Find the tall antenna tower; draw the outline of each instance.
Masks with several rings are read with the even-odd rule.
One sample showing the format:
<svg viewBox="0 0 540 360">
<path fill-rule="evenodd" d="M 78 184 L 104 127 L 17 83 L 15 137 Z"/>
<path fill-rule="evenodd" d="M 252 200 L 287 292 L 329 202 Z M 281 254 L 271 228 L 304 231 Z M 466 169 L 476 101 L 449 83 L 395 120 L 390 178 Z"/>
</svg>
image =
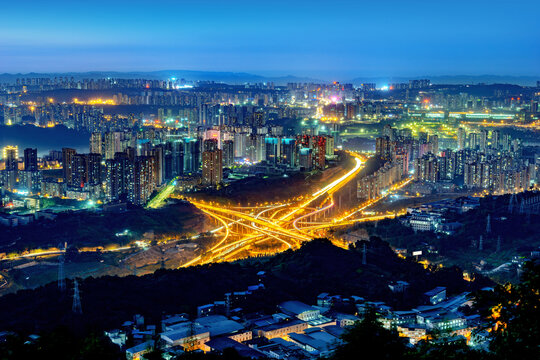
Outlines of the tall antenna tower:
<svg viewBox="0 0 540 360">
<path fill-rule="evenodd" d="M 479 250 L 482 251 L 483 249 L 483 237 L 484 236 L 480 235 L 479 242 Z"/>
<path fill-rule="evenodd" d="M 364 241 L 362 252 L 362 265 L 366 265 L 367 264 L 366 257 L 366 245 Z"/>
<path fill-rule="evenodd" d="M 65 260 L 63 255 L 60 255 L 59 259 L 58 260 L 58 287 L 61 292 L 63 292 L 66 290 L 65 275 L 65 271 L 64 266 Z"/>
<path fill-rule="evenodd" d="M 74 282 L 74 291 L 73 300 L 72 311 L 77 314 L 82 314 L 82 308 L 81 304 L 79 288 L 77 279 L 75 279 Z"/>
<path fill-rule="evenodd" d="M 516 196 L 513 192 L 512 194 L 509 201 L 508 207 L 508 211 L 509 213 L 513 213 L 514 203 L 516 201 L 515 196 Z"/>
</svg>

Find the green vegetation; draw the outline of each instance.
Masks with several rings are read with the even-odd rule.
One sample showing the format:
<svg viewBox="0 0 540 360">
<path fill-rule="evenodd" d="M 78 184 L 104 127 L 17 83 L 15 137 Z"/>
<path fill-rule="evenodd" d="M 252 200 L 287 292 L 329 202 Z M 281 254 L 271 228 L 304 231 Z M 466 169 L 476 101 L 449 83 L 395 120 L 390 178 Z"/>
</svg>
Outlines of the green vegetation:
<svg viewBox="0 0 540 360">
<path fill-rule="evenodd" d="M 77 327 L 104 330 L 117 327 L 135 314 L 141 314 L 152 323 L 160 320 L 163 313 L 195 313 L 197 306 L 222 299 L 226 292 L 244 290 L 249 286 L 258 283 L 257 271 L 265 271 L 267 275 L 264 280 L 265 289 L 255 293 L 245 302 L 237 305 L 248 311 L 265 310 L 273 313 L 276 305 L 283 301 L 297 299 L 312 304 L 320 292 L 361 296 L 374 301 L 384 301 L 390 306 L 408 308 L 419 305 L 424 292 L 438 285 L 447 286 L 449 293 L 458 293 L 468 290 L 474 290 L 492 284 L 482 279 L 470 283 L 463 280 L 460 269 L 449 268 L 425 270 L 420 264 L 398 258 L 386 243 L 377 238 L 373 238 L 367 244 L 367 265 L 362 265 L 361 247 L 345 250 L 334 246 L 327 240 L 315 240 L 305 244 L 299 251 L 288 251 L 272 257 L 251 259 L 234 263 L 218 263 L 176 270 L 159 270 L 152 274 L 141 276 L 87 278 L 79 281 L 82 296 L 83 316 L 74 315 L 71 311 L 72 300 L 68 293 L 61 294 L 55 282 L 33 290 L 23 290 L 0 298 L 0 329 L 28 331 L 39 331 L 51 329 L 58 325 L 67 325 L 77 322 Z M 388 289 L 388 282 L 403 279 L 411 284 L 410 290 L 402 296 L 397 296 Z M 68 289 L 72 288 L 72 281 L 68 281 Z"/>
<path fill-rule="evenodd" d="M 430 262 L 441 263 L 445 266 L 458 266 L 463 269 L 474 272 L 475 266 L 482 260 L 494 266 L 511 261 L 514 256 L 528 256 L 530 251 L 540 247 L 540 216 L 533 214 L 508 213 L 508 196 L 482 198 L 479 208 L 474 209 L 462 214 L 448 212 L 445 216 L 447 220 L 451 222 L 455 221 L 463 224 L 454 235 L 437 234 L 432 232 L 415 232 L 410 228 L 401 224 L 400 219 L 387 219 L 374 223 L 360 223 L 349 230 L 364 230 L 371 236 L 379 236 L 390 243 L 393 247 L 407 249 L 409 254 L 416 250 L 424 250 L 424 255 Z M 519 281 L 517 273 L 513 271 L 492 274 L 493 279 L 499 282 L 512 281 Z M 486 236 L 486 226 L 488 214 L 491 218 L 491 236 Z M 483 236 L 483 250 L 478 249 L 478 242 L 481 235 Z M 497 242 L 500 235 L 500 248 L 497 252 Z M 350 229 L 340 231 L 342 233 Z M 476 247 L 471 246 L 476 243 Z"/>
<path fill-rule="evenodd" d="M 360 252 L 354 248 L 349 251 L 334 247 L 327 240 L 314 240 L 295 252 L 287 252 L 268 259 L 208 265 L 174 271 L 169 270 L 142 277 L 92 279 L 82 280 L 82 295 L 83 315 L 72 315 L 69 310 L 71 297 L 59 295 L 54 283 L 33 291 L 22 291 L 17 294 L 0 298 L 0 328 L 19 330 L 23 333 L 41 333 L 41 338 L 26 345 L 20 336 L 12 336 L 0 345 L 0 359 L 25 359 L 35 357 L 61 359 L 121 359 L 118 348 L 99 335 L 103 329 L 119 325 L 135 313 L 142 313 L 150 323 L 159 321 L 162 313 L 193 312 L 196 305 L 220 298 L 225 291 L 242 289 L 258 280 L 253 272 L 263 270 L 268 272 L 265 282 L 268 291 L 250 299 L 251 305 L 260 310 L 268 304 L 261 300 L 270 296 L 269 303 L 295 298 L 304 300 L 314 294 L 327 290 L 346 291 L 337 284 L 329 288 L 330 283 L 338 278 L 351 277 L 351 281 L 345 281 L 345 286 L 351 286 L 355 282 L 370 281 L 365 286 L 379 289 L 386 279 L 375 282 L 369 273 L 377 274 L 383 264 L 391 268 L 383 270 L 395 274 L 405 270 L 404 277 L 412 275 L 423 278 L 442 276 L 437 272 L 425 272 L 424 276 L 408 262 L 401 259 L 381 260 L 386 257 L 382 240 L 374 238 L 370 241 L 368 258 L 371 264 L 365 267 L 359 262 Z M 535 359 L 540 357 L 539 339 L 540 335 L 540 265 L 528 263 L 524 271 L 521 285 L 498 286 L 493 292 L 479 291 L 476 297 L 476 305 L 488 320 L 487 328 L 491 330 L 491 345 L 488 352 L 472 349 L 463 340 L 451 341 L 433 334 L 434 338 L 421 342 L 415 347 L 407 346 L 394 330 L 384 329 L 373 312 L 368 312 L 362 321 L 349 329 L 342 338 L 343 342 L 329 359 L 335 360 L 360 358 L 373 359 L 427 359 L 486 360 Z M 235 351 L 230 350 L 221 355 L 192 353 L 184 355 L 178 359 L 242 359 Z M 152 352 L 148 358 L 159 358 L 159 352 Z M 444 278 L 438 278 L 438 284 L 448 285 Z M 361 285 L 350 290 L 360 291 Z M 393 267 L 400 262 L 403 267 Z"/>
<path fill-rule="evenodd" d="M 153 230 L 156 235 L 185 232 L 189 230 L 188 221 L 195 225 L 205 218 L 198 216 L 198 211 L 190 205 L 184 204 L 178 204 L 155 210 L 147 210 L 140 208 L 134 208 L 122 213 L 107 213 L 91 211 L 82 211 L 67 213 L 60 213 L 55 220 L 40 219 L 29 225 L 12 228 L 2 228 L 2 235 L 0 235 L 0 244 L 8 252 L 37 248 L 55 247 L 67 241 L 70 246 L 102 246 L 112 243 L 129 240 L 127 236 L 119 238 L 114 235 L 128 229 L 133 238 L 138 238 L 145 232 Z M 8 249 L 5 245 L 10 245 Z M 15 244 L 11 245 L 14 240 Z"/>
</svg>

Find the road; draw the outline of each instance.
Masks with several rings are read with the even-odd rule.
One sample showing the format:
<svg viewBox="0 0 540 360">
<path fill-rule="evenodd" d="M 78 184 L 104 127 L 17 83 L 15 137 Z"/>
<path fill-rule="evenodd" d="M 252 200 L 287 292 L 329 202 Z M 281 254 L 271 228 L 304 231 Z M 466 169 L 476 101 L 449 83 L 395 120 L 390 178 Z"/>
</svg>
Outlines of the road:
<svg viewBox="0 0 540 360">
<path fill-rule="evenodd" d="M 379 198 L 367 201 L 345 212 L 335 209 L 334 194 L 352 181 L 356 180 L 366 161 L 366 157 L 360 153 L 348 152 L 355 159 L 352 168 L 317 191 L 287 201 L 257 206 L 234 206 L 226 207 L 217 203 L 201 201 L 194 198 L 184 198 L 208 216 L 214 219 L 221 225 L 210 232 L 219 236 L 219 240 L 202 254 L 183 264 L 180 267 L 230 260 L 261 253 L 269 254 L 300 247 L 302 243 L 325 234 L 325 231 L 336 227 L 345 226 L 364 221 L 372 221 L 394 217 L 403 212 L 365 216 L 362 212 L 393 192 L 407 185 L 412 179 L 406 179 L 390 188 L 388 192 Z M 170 197 L 179 197 L 172 194 L 177 180 L 172 180 L 147 204 L 147 208 L 158 208 Z M 37 250 L 1 260 L 12 260 L 61 254 L 65 250 L 54 248 Z M 105 249 L 101 247 L 79 249 L 83 252 L 100 252 L 132 250 L 136 245 Z M 260 246 L 266 246 L 268 250 L 260 251 Z"/>
<path fill-rule="evenodd" d="M 180 266 L 183 267 L 208 263 L 231 260 L 255 254 L 269 254 L 293 248 L 298 248 L 303 243 L 319 236 L 321 232 L 335 227 L 351 225 L 357 222 L 380 220 L 386 218 L 392 218 L 403 214 L 403 212 L 380 214 L 365 216 L 362 212 L 385 197 L 407 185 L 412 180 L 408 178 L 393 186 L 382 197 L 367 201 L 344 213 L 340 213 L 335 207 L 333 195 L 350 182 L 356 180 L 359 173 L 363 168 L 366 159 L 363 155 L 350 152 L 354 159 L 354 166 L 343 175 L 311 194 L 302 196 L 297 200 L 265 205 L 260 207 L 228 207 L 212 202 L 206 202 L 192 198 L 186 199 L 206 214 L 219 221 L 222 225 L 217 232 L 224 234 L 214 246 L 203 254 Z M 270 250 L 264 251 L 257 250 L 257 246 L 269 241 Z M 318 208 L 313 206 L 319 204 Z"/>
</svg>

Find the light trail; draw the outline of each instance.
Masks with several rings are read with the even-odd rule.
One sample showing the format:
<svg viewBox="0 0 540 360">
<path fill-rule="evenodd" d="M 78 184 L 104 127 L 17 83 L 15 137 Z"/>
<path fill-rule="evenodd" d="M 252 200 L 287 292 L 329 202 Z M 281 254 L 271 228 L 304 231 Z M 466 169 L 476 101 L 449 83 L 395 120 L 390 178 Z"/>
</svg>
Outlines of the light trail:
<svg viewBox="0 0 540 360">
<path fill-rule="evenodd" d="M 267 220 L 260 219 L 250 215 L 229 209 L 225 209 L 213 206 L 195 202 L 193 204 L 197 207 L 207 209 L 218 212 L 224 213 L 247 220 L 247 221 L 254 222 L 262 226 L 267 227 L 278 233 L 281 233 L 296 239 L 304 241 L 311 240 L 310 238 L 306 236 L 284 228 L 278 225 Z"/>
<path fill-rule="evenodd" d="M 280 218 L 281 221 L 285 221 L 298 212 L 306 207 L 311 203 L 322 195 L 328 192 L 330 194 L 338 190 L 343 186 L 350 180 L 359 173 L 362 168 L 363 162 L 359 156 L 355 154 L 353 154 L 356 163 L 353 169 L 341 177 L 326 186 L 318 191 L 312 194 L 310 198 L 300 205 L 295 209 L 289 213 L 285 215 Z"/>
</svg>

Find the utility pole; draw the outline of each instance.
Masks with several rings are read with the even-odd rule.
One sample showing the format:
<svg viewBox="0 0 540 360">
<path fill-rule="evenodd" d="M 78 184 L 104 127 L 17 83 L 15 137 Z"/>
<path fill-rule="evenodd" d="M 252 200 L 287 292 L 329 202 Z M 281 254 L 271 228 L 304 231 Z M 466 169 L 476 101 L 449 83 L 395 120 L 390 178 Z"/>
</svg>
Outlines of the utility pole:
<svg viewBox="0 0 540 360">
<path fill-rule="evenodd" d="M 82 308 L 79 289 L 77 278 L 74 281 L 74 291 L 73 300 L 72 311 L 76 314 L 82 314 Z"/>
<path fill-rule="evenodd" d="M 366 253 L 366 245 L 364 241 L 363 245 L 362 254 L 362 265 L 366 265 L 367 264 Z"/>
<path fill-rule="evenodd" d="M 65 271 L 64 266 L 65 260 L 63 255 L 60 255 L 58 261 L 58 286 L 59 290 L 63 293 L 66 289 L 65 278 Z"/>
</svg>

